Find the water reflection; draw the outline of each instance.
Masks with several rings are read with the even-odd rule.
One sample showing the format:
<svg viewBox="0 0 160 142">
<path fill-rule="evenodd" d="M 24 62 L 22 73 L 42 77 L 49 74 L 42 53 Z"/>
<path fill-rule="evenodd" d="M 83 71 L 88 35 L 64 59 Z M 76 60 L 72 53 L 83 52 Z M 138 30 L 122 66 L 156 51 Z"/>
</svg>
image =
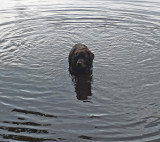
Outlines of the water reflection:
<svg viewBox="0 0 160 142">
<path fill-rule="evenodd" d="M 58 117 L 53 115 L 47 114 L 43 114 L 45 113 L 31 111 L 18 109 L 13 109 L 12 112 L 16 112 L 28 114 L 32 114 L 41 116 L 46 117 L 56 117 L 54 118 Z"/>
<path fill-rule="evenodd" d="M 4 139 L 8 139 L 20 141 L 32 141 L 36 142 L 49 141 L 58 141 L 55 139 L 41 138 L 37 138 L 26 136 L 14 135 L 10 134 L 6 134 L 2 135 L 0 133 L 0 136 L 4 137 L 2 138 Z"/>
<path fill-rule="evenodd" d="M 22 132 L 33 133 L 41 133 L 46 134 L 49 132 L 46 130 L 41 130 L 33 128 L 29 128 L 15 127 L 10 127 L 2 126 L 4 127 L 0 127 L 1 130 L 7 130 L 9 132 L 22 133 Z M 21 123 L 17 122 L 6 122 L 9 123 L 13 124 L 18 123 L 17 125 L 21 125 Z M 5 123 L 4 121 L 3 123 Z M 32 126 L 31 124 L 30 126 Z"/>
<path fill-rule="evenodd" d="M 75 91 L 77 95 L 77 99 L 80 100 L 86 100 L 90 97 L 88 96 L 92 96 L 91 86 L 92 82 L 92 74 L 85 74 L 87 75 L 74 76 L 76 75 L 71 75 L 72 77 L 72 82 L 73 82 L 75 87 Z"/>
<path fill-rule="evenodd" d="M 14 140 L 23 141 L 57 141 L 56 139 L 52 138 L 44 138 L 44 134 L 45 135 L 49 135 L 48 126 L 51 126 L 51 124 L 47 123 L 45 124 L 44 122 L 43 124 L 39 122 L 31 122 L 31 120 L 26 120 L 26 119 L 22 117 L 19 117 L 15 120 L 9 120 L 3 121 L 3 124 L 4 125 L 0 126 L 0 130 L 6 131 L 5 132 L 4 134 L 0 134 L 0 138 L 1 137 L 4 139 Z M 15 112 L 23 114 L 28 114 L 45 117 L 54 117 L 54 116 L 47 114 L 43 114 L 45 113 L 31 111 L 18 109 L 13 109 L 12 112 Z M 40 134 L 43 135 L 43 137 L 39 136 L 35 136 Z M 53 132 L 52 134 L 54 134 Z"/>
</svg>

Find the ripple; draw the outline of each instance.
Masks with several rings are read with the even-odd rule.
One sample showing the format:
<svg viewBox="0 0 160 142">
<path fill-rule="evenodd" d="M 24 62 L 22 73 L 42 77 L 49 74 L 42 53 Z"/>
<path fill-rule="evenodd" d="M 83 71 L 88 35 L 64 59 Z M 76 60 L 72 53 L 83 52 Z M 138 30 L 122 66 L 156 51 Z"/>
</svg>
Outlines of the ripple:
<svg viewBox="0 0 160 142">
<path fill-rule="evenodd" d="M 152 1 L 140 0 L 136 2 L 132 0 L 122 0 L 118 1 L 104 0 L 99 1 L 95 0 L 91 0 L 83 1 L 79 0 L 65 1 L 51 1 L 45 0 L 41 1 L 17 1 L 11 0 L 6 6 L 1 8 L 0 13 L 0 68 L 1 72 L 0 77 L 0 105 L 1 109 L 0 126 L 0 136 L 2 140 L 33 141 L 97 141 L 101 142 L 108 141 L 125 141 L 129 142 L 146 141 L 159 141 L 159 122 L 160 124 L 159 113 L 160 107 L 159 103 L 160 81 L 159 72 L 160 68 L 159 63 L 160 52 L 159 47 L 160 31 L 160 22 L 159 0 Z M 93 95 L 80 100 L 77 95 L 68 71 L 68 55 L 71 48 L 74 44 L 80 42 L 85 43 L 95 55 L 93 70 L 93 83 L 88 86 Z"/>
<path fill-rule="evenodd" d="M 0 136 L 4 139 L 16 140 L 23 141 L 25 140 L 30 141 L 58 141 L 55 139 L 41 138 L 38 138 L 26 136 L 22 136 L 9 134 L 3 134 L 5 135 L 0 134 Z"/>
<path fill-rule="evenodd" d="M 31 114 L 38 115 L 46 117 L 57 117 L 52 115 L 46 114 L 42 114 L 44 113 L 30 111 L 17 109 L 11 110 L 14 112 L 19 112 L 27 114 Z"/>
</svg>

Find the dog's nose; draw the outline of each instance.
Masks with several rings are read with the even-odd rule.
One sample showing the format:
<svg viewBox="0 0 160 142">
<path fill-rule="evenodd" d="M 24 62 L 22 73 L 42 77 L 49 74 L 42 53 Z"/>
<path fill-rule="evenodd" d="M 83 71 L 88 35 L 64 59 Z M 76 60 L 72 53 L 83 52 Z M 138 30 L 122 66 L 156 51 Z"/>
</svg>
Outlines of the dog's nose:
<svg viewBox="0 0 160 142">
<path fill-rule="evenodd" d="M 78 67 L 82 67 L 82 65 L 79 61 L 77 64 Z"/>
</svg>

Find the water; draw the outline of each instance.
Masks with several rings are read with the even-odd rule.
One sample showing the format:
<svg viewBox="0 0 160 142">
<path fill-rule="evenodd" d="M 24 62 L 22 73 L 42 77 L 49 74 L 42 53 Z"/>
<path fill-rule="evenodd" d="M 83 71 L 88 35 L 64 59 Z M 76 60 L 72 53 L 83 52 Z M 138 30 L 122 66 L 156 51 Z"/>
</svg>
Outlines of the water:
<svg viewBox="0 0 160 142">
<path fill-rule="evenodd" d="M 159 0 L 93 0 L 64 0 L 60 1 L 56 0 L 52 1 L 48 0 L 1 0 L 0 13 L 0 141 L 5 142 L 31 141 L 40 142 L 44 141 L 81 142 L 88 142 L 92 141 L 103 142 L 160 142 L 160 48 L 160 4 Z M 69 75 L 68 68 L 68 55 L 71 48 L 76 43 L 85 43 L 95 55 L 93 67 L 93 75 L 90 77 L 84 77 L 76 78 Z"/>
</svg>

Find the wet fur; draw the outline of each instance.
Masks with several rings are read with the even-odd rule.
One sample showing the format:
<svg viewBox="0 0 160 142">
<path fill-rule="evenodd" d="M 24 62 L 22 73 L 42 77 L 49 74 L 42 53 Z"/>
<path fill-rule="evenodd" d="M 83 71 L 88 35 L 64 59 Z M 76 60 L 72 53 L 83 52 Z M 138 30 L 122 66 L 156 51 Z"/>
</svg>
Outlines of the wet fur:
<svg viewBox="0 0 160 142">
<path fill-rule="evenodd" d="M 69 54 L 68 60 L 69 62 L 69 70 L 71 74 L 86 74 L 91 72 L 92 71 L 92 67 L 94 56 L 94 54 L 90 51 L 86 45 L 82 44 L 78 44 L 74 45 Z"/>
</svg>

